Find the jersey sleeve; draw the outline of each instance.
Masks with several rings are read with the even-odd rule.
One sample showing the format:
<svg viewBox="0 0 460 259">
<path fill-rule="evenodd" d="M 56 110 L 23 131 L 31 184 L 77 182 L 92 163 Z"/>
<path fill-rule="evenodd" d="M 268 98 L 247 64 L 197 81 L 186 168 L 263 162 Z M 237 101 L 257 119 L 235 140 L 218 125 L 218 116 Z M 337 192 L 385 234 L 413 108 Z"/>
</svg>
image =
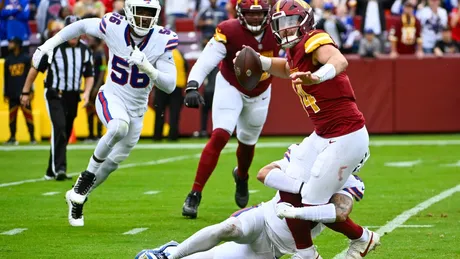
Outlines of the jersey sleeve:
<svg viewBox="0 0 460 259">
<path fill-rule="evenodd" d="M 324 45 L 328 45 L 330 44 L 336 46 L 333 40 L 330 36 L 330 35 L 323 31 L 311 31 L 309 37 L 306 41 L 304 46 L 305 48 L 305 53 L 307 54 L 311 53 L 321 46 Z"/>
<path fill-rule="evenodd" d="M 216 41 L 225 44 L 227 43 L 227 37 L 225 33 L 225 27 L 220 24 L 219 24 L 216 29 L 215 32 L 214 36 L 213 36 Z"/>
<path fill-rule="evenodd" d="M 343 194 L 353 199 L 358 202 L 364 198 L 364 194 L 365 188 L 364 183 L 361 178 L 357 176 L 352 174 L 349 177 L 344 185 L 342 190 L 337 193 Z"/>
<path fill-rule="evenodd" d="M 175 32 L 171 31 L 170 36 L 168 39 L 167 43 L 166 41 L 165 51 L 171 51 L 177 48 L 177 47 L 179 43 L 178 35 Z"/>
</svg>

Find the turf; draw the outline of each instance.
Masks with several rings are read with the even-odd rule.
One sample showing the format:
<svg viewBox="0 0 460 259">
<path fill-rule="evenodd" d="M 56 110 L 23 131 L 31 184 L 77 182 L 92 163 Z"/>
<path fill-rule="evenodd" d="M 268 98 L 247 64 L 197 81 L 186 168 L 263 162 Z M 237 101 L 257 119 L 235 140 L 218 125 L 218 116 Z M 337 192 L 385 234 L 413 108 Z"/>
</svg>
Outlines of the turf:
<svg viewBox="0 0 460 259">
<path fill-rule="evenodd" d="M 221 221 L 238 209 L 233 201 L 234 185 L 231 172 L 236 163 L 235 153 L 231 148 L 221 155 L 218 166 L 206 186 L 197 220 L 184 219 L 181 215 L 182 204 L 192 185 L 201 148 L 191 149 L 180 148 L 176 149 L 135 149 L 125 163 L 125 167 L 113 173 L 103 185 L 91 194 L 89 201 L 85 206 L 85 228 L 74 228 L 69 226 L 67 220 L 67 207 L 63 196 L 74 182 L 38 181 L 0 188 L 0 233 L 16 228 L 28 228 L 18 235 L 0 235 L 0 258 L 133 258 L 140 249 L 156 247 L 172 239 L 180 241 L 201 228 Z M 442 165 L 454 163 L 460 160 L 459 145 L 427 145 L 423 146 L 371 146 L 371 157 L 360 174 L 366 185 L 365 198 L 355 206 L 351 217 L 363 226 L 382 226 L 403 212 L 440 193 L 459 184 L 459 167 Z M 455 194 L 433 205 L 410 218 L 404 225 L 424 225 L 418 228 L 397 228 L 382 238 L 382 246 L 365 258 L 460 258 L 460 206 L 460 192 Z M 39 179 L 44 175 L 49 150 L 26 150 L 4 151 L 0 153 L 0 184 L 31 179 Z M 250 189 L 259 191 L 251 194 L 250 205 L 271 199 L 275 192 L 257 182 L 255 176 L 260 167 L 282 157 L 286 147 L 257 148 L 253 165 L 250 171 Z M 347 247 L 347 240 L 339 234 L 326 230 L 315 242 L 323 258 L 331 258 Z M 68 172 L 78 172 L 85 168 L 92 150 L 68 150 Z M 370 138 L 374 140 L 460 140 L 458 135 L 436 135 L 418 136 L 380 136 Z M 279 142 L 288 143 L 301 141 L 300 137 L 277 138 L 263 138 L 261 142 Z M 421 161 L 412 167 L 387 167 L 386 162 Z M 133 228 L 149 228 L 137 235 L 122 235 Z M 186 140 L 176 144 L 187 143 L 204 143 L 204 140 Z M 143 193 L 153 190 L 161 192 L 152 196 Z M 56 195 L 43 196 L 48 192 L 60 192 Z"/>
</svg>

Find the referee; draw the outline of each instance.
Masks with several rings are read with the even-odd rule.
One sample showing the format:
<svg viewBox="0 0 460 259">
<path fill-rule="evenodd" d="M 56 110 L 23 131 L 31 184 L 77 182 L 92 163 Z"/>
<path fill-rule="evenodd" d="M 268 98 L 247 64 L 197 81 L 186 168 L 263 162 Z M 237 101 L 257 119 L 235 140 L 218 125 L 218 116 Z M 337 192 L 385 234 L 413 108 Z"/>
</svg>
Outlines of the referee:
<svg viewBox="0 0 460 259">
<path fill-rule="evenodd" d="M 80 88 L 82 75 L 85 79 L 85 89 L 83 95 L 84 107 L 88 104 L 90 94 L 94 79 L 93 75 L 92 54 L 89 48 L 85 44 L 81 43 L 79 38 L 74 38 L 60 45 L 55 48 L 51 64 L 48 63 L 48 56 L 43 57 L 37 69 L 33 66 L 30 70 L 22 92 L 21 103 L 26 106 L 30 101 L 30 91 L 32 84 L 36 78 L 38 72 L 48 71 L 45 81 L 45 96 L 47 103 L 48 112 L 52 123 L 51 144 L 50 157 L 48 163 L 48 167 L 45 176 L 46 180 L 56 180 L 60 181 L 70 179 L 66 173 L 67 166 L 66 155 L 66 149 L 73 126 L 74 120 L 77 115 L 78 102 L 80 101 Z M 65 18 L 65 26 L 79 20 L 77 16 L 69 16 Z"/>
</svg>

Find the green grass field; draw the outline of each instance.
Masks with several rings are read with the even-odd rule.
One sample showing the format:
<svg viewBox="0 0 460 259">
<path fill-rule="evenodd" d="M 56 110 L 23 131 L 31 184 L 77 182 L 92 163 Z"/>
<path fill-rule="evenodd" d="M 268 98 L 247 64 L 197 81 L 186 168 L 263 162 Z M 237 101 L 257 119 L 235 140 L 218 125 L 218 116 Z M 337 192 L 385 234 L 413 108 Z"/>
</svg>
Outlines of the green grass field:
<svg viewBox="0 0 460 259">
<path fill-rule="evenodd" d="M 133 258 L 140 249 L 155 247 L 173 239 L 179 242 L 202 227 L 222 221 L 238 209 L 233 200 L 234 186 L 231 172 L 236 163 L 234 148 L 230 147 L 222 154 L 218 165 L 204 191 L 197 220 L 184 219 L 181 215 L 182 204 L 192 185 L 201 147 L 185 148 L 181 145 L 193 143 L 204 143 L 204 141 L 182 141 L 174 148 L 148 149 L 150 142 L 143 139 L 139 148 L 134 150 L 121 169 L 112 174 L 106 182 L 93 192 L 85 206 L 85 226 L 81 228 L 70 227 L 67 220 L 67 207 L 63 196 L 75 181 L 59 182 L 37 180 L 44 175 L 49 150 L 10 150 L 0 149 L 0 252 L 0 258 Z M 382 246 L 365 258 L 460 258 L 460 135 L 439 135 L 419 136 L 372 136 L 371 157 L 360 173 L 367 187 L 363 201 L 356 203 L 351 216 L 355 221 L 374 230 L 384 226 L 389 233 L 382 238 Z M 275 192 L 258 182 L 255 176 L 259 168 L 274 160 L 280 159 L 289 143 L 300 142 L 301 137 L 263 138 L 259 146 L 250 172 L 250 190 L 258 190 L 250 195 L 250 205 L 271 199 Z M 315 242 L 323 258 L 332 258 L 349 245 L 343 236 L 326 230 Z M 78 172 L 84 169 L 92 152 L 92 148 L 68 150 L 68 172 Z M 457 186 L 453 191 L 440 198 L 426 202 L 419 213 L 404 212 L 441 193 Z M 135 235 L 122 234 L 135 228 L 149 228 Z M 28 229 L 15 235 L 4 235 L 6 231 L 20 228 Z M 388 162 L 409 162 L 398 166 L 386 166 Z M 389 222 L 398 217 L 403 218 L 394 224 Z M 160 191 L 156 194 L 143 194 L 149 191 Z M 42 195 L 43 193 L 58 192 L 54 195 Z M 17 185 L 4 185 L 18 181 Z M 416 140 L 426 140 L 422 144 Z M 393 230 L 390 226 L 400 226 Z"/>
</svg>

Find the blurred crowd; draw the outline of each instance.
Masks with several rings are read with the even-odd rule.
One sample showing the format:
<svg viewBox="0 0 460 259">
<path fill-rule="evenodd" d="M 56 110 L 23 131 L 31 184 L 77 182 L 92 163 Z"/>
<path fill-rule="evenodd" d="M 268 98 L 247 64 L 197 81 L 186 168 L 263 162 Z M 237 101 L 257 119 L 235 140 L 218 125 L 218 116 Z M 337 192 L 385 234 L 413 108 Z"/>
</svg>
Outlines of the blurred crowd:
<svg viewBox="0 0 460 259">
<path fill-rule="evenodd" d="M 308 0 L 315 16 L 316 28 L 324 30 L 331 35 L 337 45 L 344 54 L 355 54 L 365 58 L 378 58 L 384 55 L 395 58 L 401 55 L 416 55 L 421 58 L 426 54 L 441 56 L 450 53 L 458 53 L 460 49 L 460 13 L 458 7 L 458 0 Z M 186 60 L 196 59 L 208 41 L 213 35 L 217 24 L 227 19 L 236 18 L 236 0 L 159 0 L 163 8 L 159 23 L 178 32 L 180 42 L 179 49 L 174 56 L 178 65 L 178 92 L 170 96 L 156 95 L 152 93 L 152 106 L 159 115 L 155 122 L 154 140 L 162 140 L 165 109 L 169 106 L 170 140 L 176 140 L 178 136 L 179 115 L 182 105 L 182 88 L 185 87 L 188 67 Z M 0 0 L 0 57 L 4 58 L 8 55 L 19 55 L 16 51 L 12 54 L 13 46 L 22 43 L 21 52 L 28 56 L 42 43 L 62 28 L 65 17 L 72 14 L 82 17 L 101 17 L 108 12 L 117 12 L 123 14 L 124 0 Z M 102 76 L 105 72 L 107 53 L 104 43 L 90 37 L 83 37 L 95 53 L 94 57 Z M 216 68 L 206 80 L 203 89 L 207 104 L 212 104 Z M 90 130 L 88 141 L 96 140 L 101 134 L 101 124 L 97 122 L 97 133 L 93 133 L 96 117 L 93 110 L 88 110 Z M 196 136 L 207 136 L 208 114 L 212 105 L 207 105 L 202 111 L 201 129 L 197 129 Z M 103 80 L 96 80 L 96 89 L 103 84 Z"/>
</svg>

